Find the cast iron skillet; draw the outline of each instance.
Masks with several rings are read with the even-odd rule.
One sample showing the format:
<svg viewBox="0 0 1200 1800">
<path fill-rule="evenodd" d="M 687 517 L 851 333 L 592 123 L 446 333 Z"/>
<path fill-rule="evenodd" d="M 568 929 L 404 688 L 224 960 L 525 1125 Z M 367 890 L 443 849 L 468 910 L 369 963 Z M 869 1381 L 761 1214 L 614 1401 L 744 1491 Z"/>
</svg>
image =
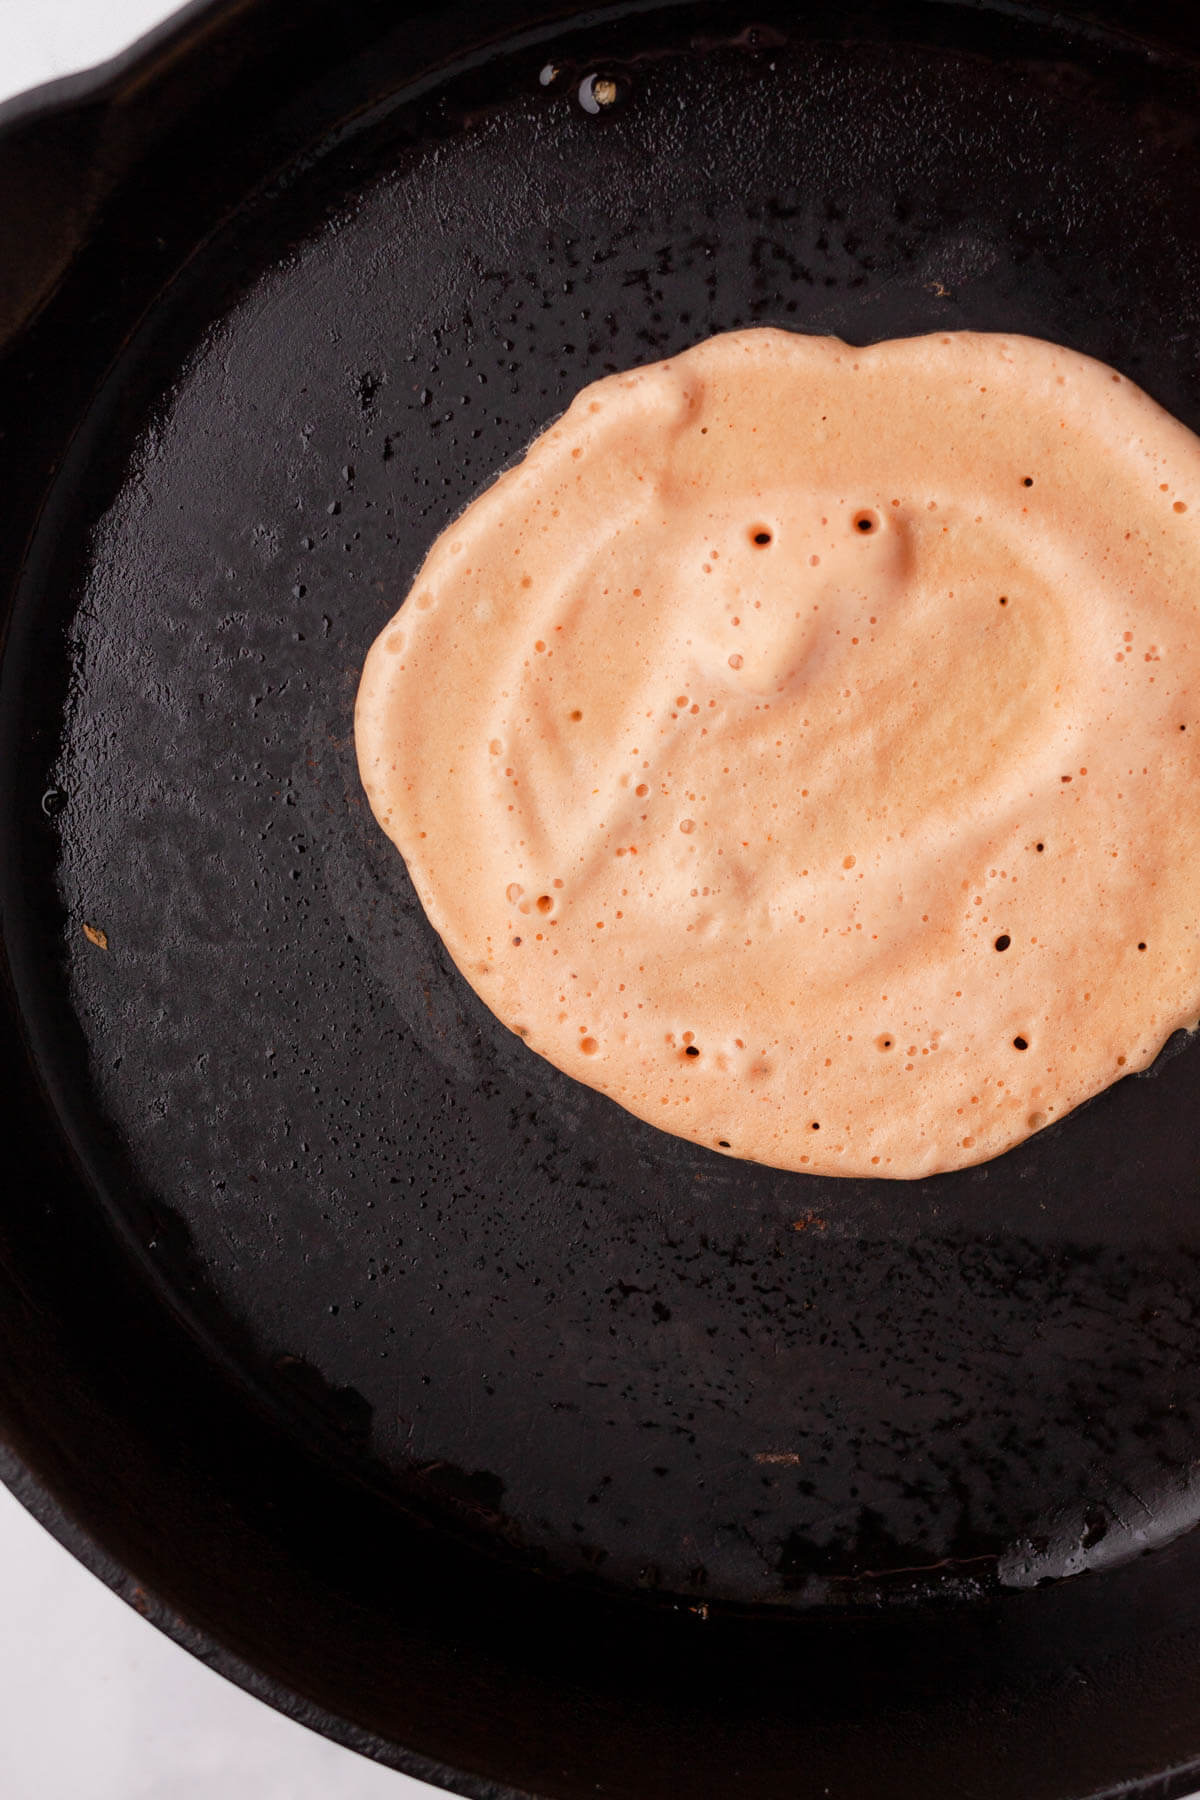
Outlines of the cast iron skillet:
<svg viewBox="0 0 1200 1800">
<path fill-rule="evenodd" d="M 0 1405 L 7 1481 L 87 1564 L 206 1661 L 330 1736 L 469 1795 L 1046 1798 L 1187 1792 L 1200 1781 L 1200 1355 L 1200 1046 L 1190 1044 L 991 1166 L 910 1186 L 786 1176 L 661 1136 L 544 1065 L 489 1017 L 449 966 L 357 790 L 349 722 L 359 662 L 433 536 L 592 377 L 752 321 L 871 338 L 962 326 L 1037 333 L 1103 357 L 1200 428 L 1200 27 L 1190 6 L 848 5 L 623 5 L 581 16 L 526 0 L 477 9 L 239 0 L 192 10 L 119 65 L 9 106 L 0 141 L 0 580 L 7 616 L 0 695 L 0 872 L 7 971 L 0 1053 L 8 1173 L 0 1216 Z"/>
</svg>

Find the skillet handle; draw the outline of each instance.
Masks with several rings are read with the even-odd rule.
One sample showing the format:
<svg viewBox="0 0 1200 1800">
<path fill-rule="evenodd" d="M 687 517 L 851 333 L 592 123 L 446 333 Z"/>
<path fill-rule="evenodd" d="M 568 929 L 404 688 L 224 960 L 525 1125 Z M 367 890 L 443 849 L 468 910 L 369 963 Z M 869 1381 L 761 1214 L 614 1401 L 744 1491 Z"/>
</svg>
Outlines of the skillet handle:
<svg viewBox="0 0 1200 1800">
<path fill-rule="evenodd" d="M 0 118 L 0 349 L 17 335 L 51 294 L 80 249 L 112 180 L 101 151 L 104 118 L 110 107 L 100 98 L 55 103 L 55 89 L 70 88 L 68 80 L 5 108 L 7 123 Z"/>
</svg>

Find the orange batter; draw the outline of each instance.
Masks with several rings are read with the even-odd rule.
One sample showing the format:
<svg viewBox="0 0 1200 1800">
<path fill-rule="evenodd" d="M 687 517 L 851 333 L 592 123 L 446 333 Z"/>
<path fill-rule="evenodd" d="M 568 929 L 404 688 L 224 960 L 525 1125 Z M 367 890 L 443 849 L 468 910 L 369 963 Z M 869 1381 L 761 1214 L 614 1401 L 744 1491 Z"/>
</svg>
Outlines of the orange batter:
<svg viewBox="0 0 1200 1800">
<path fill-rule="evenodd" d="M 886 342 L 868 349 L 762 328 L 718 336 L 671 360 L 598 381 L 435 542 L 408 598 L 367 656 L 355 718 L 361 778 L 378 820 L 402 853 L 426 912 L 469 984 L 533 1050 L 653 1124 L 729 1154 L 798 1170 L 911 1178 L 991 1158 L 1155 1056 L 1169 1033 L 1200 1018 L 1200 441 L 1112 369 L 1042 341 L 969 332 Z"/>
</svg>

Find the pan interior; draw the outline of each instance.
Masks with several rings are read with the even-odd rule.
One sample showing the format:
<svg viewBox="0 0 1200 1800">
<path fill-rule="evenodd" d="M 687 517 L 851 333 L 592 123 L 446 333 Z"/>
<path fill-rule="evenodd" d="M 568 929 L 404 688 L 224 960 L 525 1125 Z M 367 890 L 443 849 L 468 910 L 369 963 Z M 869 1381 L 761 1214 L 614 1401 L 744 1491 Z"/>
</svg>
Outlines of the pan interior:
<svg viewBox="0 0 1200 1800">
<path fill-rule="evenodd" d="M 50 949 L 30 1027 L 104 1204 L 172 1301 L 269 1404 L 398 1499 L 538 1566 L 707 1601 L 816 1606 L 1021 1584 L 1126 1557 L 1190 1526 L 1197 1512 L 1200 1047 L 1189 1043 L 992 1165 L 911 1185 L 816 1179 L 729 1161 L 648 1128 L 537 1059 L 487 1013 L 448 963 L 357 786 L 350 715 L 361 659 L 436 534 L 592 378 L 738 326 L 769 323 L 861 341 L 955 327 L 1032 333 L 1102 358 L 1200 429 L 1200 153 L 1186 72 L 1113 41 L 936 8 L 854 28 L 694 29 L 674 10 L 503 51 L 419 97 L 403 92 L 223 223 L 167 285 L 100 388 L 46 507 L 21 601 L 42 619 L 23 679 L 26 704 L 62 726 L 27 781 L 20 830 L 30 937 Z"/>
</svg>

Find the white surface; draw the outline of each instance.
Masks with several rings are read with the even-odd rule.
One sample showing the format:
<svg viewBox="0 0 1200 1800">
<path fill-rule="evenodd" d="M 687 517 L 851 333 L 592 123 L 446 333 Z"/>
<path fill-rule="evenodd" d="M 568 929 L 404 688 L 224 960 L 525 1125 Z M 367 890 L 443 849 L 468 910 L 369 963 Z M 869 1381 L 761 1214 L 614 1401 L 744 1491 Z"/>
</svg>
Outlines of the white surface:
<svg viewBox="0 0 1200 1800">
<path fill-rule="evenodd" d="M 159 0 L 0 0 L 0 99 L 34 85 L 106 59 L 170 15 L 177 7 Z"/>
<path fill-rule="evenodd" d="M 0 1794 L 7 1800 L 420 1800 L 432 1800 L 434 1789 L 367 1761 L 286 1719 L 212 1672 L 155 1630 L 80 1566 L 0 1487 L 0 1692 L 5 1696 L 0 1741 Z"/>
<path fill-rule="evenodd" d="M 435 1794 L 427 1785 L 379 1767 L 305 1730 L 214 1674 L 143 1621 L 66 1552 L 0 1487 L 0 1693 L 5 1697 L 0 1733 L 0 1800 L 418 1800 Z M 0 98 L 104 59 L 167 17 L 174 7 L 159 0 L 0 0 Z"/>
</svg>

